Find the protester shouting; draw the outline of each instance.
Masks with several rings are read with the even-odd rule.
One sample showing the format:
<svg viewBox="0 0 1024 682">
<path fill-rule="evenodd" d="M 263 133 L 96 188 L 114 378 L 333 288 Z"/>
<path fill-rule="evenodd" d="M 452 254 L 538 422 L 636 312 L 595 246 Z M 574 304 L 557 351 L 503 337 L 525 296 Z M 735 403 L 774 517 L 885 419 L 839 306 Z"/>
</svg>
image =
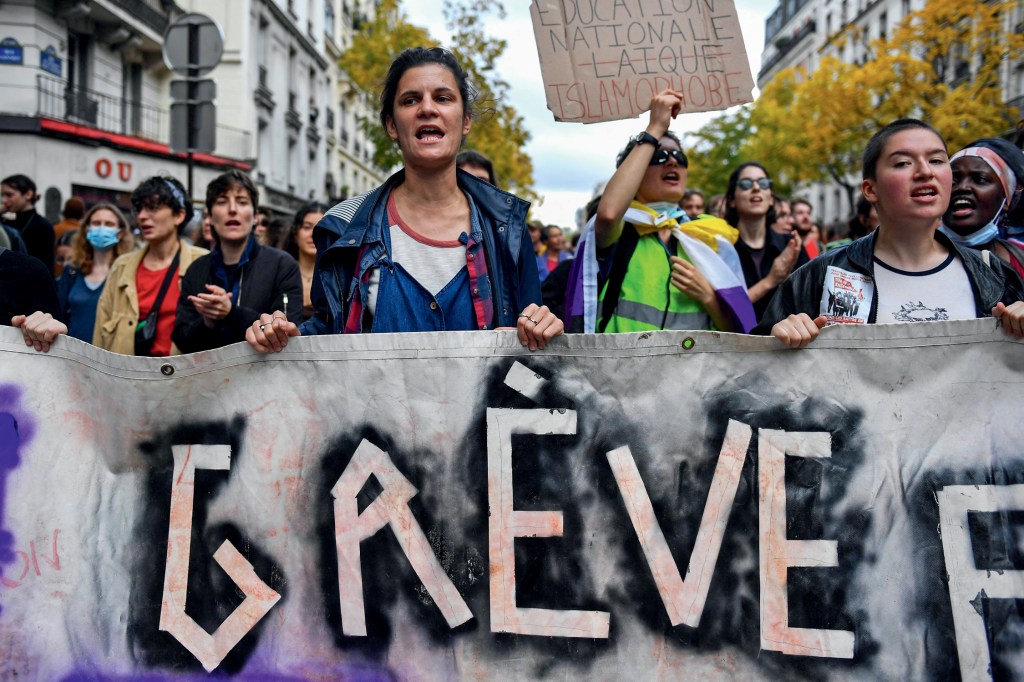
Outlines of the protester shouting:
<svg viewBox="0 0 1024 682">
<path fill-rule="evenodd" d="M 815 339 L 826 322 L 851 323 L 904 322 L 976 318 L 991 315 L 1001 319 L 1005 331 L 1017 338 L 1024 338 L 1024 285 L 1015 271 L 994 257 L 988 265 L 973 249 L 962 247 L 938 231 L 939 223 L 949 204 L 952 186 L 952 174 L 944 139 L 935 129 L 916 119 L 898 119 L 872 136 L 863 155 L 861 191 L 877 208 L 879 227 L 872 233 L 845 247 L 820 256 L 786 280 L 776 293 L 756 332 L 770 333 L 789 347 L 802 348 Z"/>
<path fill-rule="evenodd" d="M 710 260 L 718 261 L 723 249 L 731 251 L 738 232 L 718 219 L 710 218 L 691 222 L 679 205 L 685 190 L 688 162 L 677 137 L 668 127 L 683 105 L 681 93 L 665 89 L 652 100 L 647 128 L 631 138 L 617 158 L 615 172 L 605 188 L 593 220 L 594 243 L 583 246 L 588 259 L 595 257 L 604 264 L 601 270 L 607 274 L 600 283 L 596 331 L 609 333 L 674 329 L 709 329 L 747 331 L 719 297 L 718 288 L 709 279 L 707 270 L 695 259 L 697 250 L 705 249 Z M 737 272 L 735 282 L 748 310 L 750 305 Z M 585 263 L 579 270 L 586 281 L 591 277 Z M 589 318 L 583 328 L 590 331 Z"/>
<path fill-rule="evenodd" d="M 1021 195 L 1024 190 L 1024 152 L 1005 140 L 997 138 L 986 138 L 974 141 L 951 158 L 952 177 L 953 183 L 950 204 L 943 218 L 943 233 L 959 245 L 981 251 L 990 251 L 1009 264 L 1024 277 L 1024 244 L 1017 240 L 1024 235 L 1024 202 Z"/>
<path fill-rule="evenodd" d="M 278 308 L 294 319 L 302 311 L 302 290 L 298 267 L 295 260 L 282 251 L 258 244 L 254 233 L 259 197 L 258 190 L 249 175 L 233 169 L 217 177 L 207 185 L 205 204 L 210 217 L 214 246 L 211 253 L 199 257 L 190 266 L 182 279 L 172 340 L 182 352 L 194 352 L 216 348 L 245 340 L 246 330 L 262 311 Z"/>
<path fill-rule="evenodd" d="M 115 261 L 99 301 L 93 337 L 94 345 L 118 353 L 133 355 L 164 356 L 178 354 L 171 339 L 180 291 L 180 280 L 194 260 L 208 252 L 182 240 L 180 235 L 192 213 L 192 203 L 180 182 L 172 177 L 153 176 L 143 181 L 132 193 L 131 201 L 136 221 L 146 245 L 143 249 L 122 256 Z"/>
<path fill-rule="evenodd" d="M 314 316 L 299 328 L 280 311 L 264 315 L 246 332 L 249 343 L 261 352 L 282 350 L 290 337 L 301 334 L 475 330 L 516 327 L 521 343 L 534 351 L 562 332 L 562 322 L 540 302 L 537 270 L 525 223 L 528 203 L 456 168 L 456 156 L 472 125 L 477 94 L 453 54 L 442 48 L 411 48 L 401 53 L 390 66 L 381 96 L 380 122 L 402 153 L 404 168 L 368 194 L 350 199 L 332 208 L 313 232 L 318 254 L 313 289 Z"/>
</svg>

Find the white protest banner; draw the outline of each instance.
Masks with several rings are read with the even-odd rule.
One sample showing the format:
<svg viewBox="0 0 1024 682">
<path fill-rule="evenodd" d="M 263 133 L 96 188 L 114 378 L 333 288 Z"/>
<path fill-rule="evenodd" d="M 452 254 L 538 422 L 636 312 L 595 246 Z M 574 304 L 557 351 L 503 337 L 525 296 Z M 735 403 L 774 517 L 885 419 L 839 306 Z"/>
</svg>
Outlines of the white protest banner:
<svg viewBox="0 0 1024 682">
<path fill-rule="evenodd" d="M 46 355 L 27 349 L 15 329 L 0 332 L 0 679 L 197 679 L 211 674 L 258 680 L 864 679 L 1019 678 L 1024 674 L 1021 604 L 1024 599 L 1024 343 L 1009 339 L 989 321 L 831 327 L 805 351 L 781 350 L 775 340 L 709 332 L 567 336 L 534 355 L 520 348 L 512 331 L 295 338 L 284 353 L 261 357 L 244 345 L 162 360 L 118 356 L 64 337 Z"/>
<path fill-rule="evenodd" d="M 751 101 L 754 84 L 734 2 L 730 0 L 532 0 L 531 12 L 548 106 L 556 120 L 588 123 L 633 118 L 649 109 L 652 97 L 666 88 L 682 93 L 682 112 L 721 110 Z"/>
</svg>

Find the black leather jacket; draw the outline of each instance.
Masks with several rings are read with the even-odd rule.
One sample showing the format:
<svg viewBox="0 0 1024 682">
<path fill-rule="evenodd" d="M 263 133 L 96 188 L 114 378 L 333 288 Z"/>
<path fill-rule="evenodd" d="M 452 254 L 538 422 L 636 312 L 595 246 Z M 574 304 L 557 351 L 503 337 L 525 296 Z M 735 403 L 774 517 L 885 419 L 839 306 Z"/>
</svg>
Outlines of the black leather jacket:
<svg viewBox="0 0 1024 682">
<path fill-rule="evenodd" d="M 813 319 L 824 313 L 820 310 L 827 267 L 832 266 L 866 275 L 874 279 L 874 254 L 878 230 L 843 247 L 822 254 L 792 273 L 778 288 L 763 316 L 752 333 L 768 335 L 775 324 L 792 314 L 805 313 Z M 1007 305 L 1024 299 L 1024 283 L 1013 269 L 993 254 L 990 259 L 991 265 L 986 265 L 979 253 L 971 249 L 959 247 L 939 231 L 934 236 L 961 260 L 968 276 L 974 296 L 977 317 L 989 317 L 993 307 L 1000 301 Z M 878 298 L 877 291 L 872 300 L 868 323 L 876 322 Z"/>
</svg>

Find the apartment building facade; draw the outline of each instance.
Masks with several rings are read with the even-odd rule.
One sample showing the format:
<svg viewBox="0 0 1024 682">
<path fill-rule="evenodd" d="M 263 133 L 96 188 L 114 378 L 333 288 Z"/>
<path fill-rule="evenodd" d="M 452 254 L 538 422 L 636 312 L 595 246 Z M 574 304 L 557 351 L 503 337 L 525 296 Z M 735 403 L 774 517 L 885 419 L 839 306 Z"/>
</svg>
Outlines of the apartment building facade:
<svg viewBox="0 0 1024 682">
<path fill-rule="evenodd" d="M 765 45 L 757 80 L 760 89 L 786 68 L 798 66 L 806 68 L 809 73 L 815 70 L 823 57 L 834 56 L 847 63 L 858 63 L 866 59 L 867 43 L 878 38 L 886 37 L 905 16 L 924 7 L 926 0 L 781 0 L 765 22 Z M 820 183 L 803 188 L 799 194 L 814 204 L 815 218 L 821 225 L 847 219 L 852 212 L 845 191 L 836 185 Z M 1019 108 L 1024 107 L 1024 59 L 1002 64 L 1002 80 L 1005 102 Z M 1024 32 L 1024 3 L 1018 3 L 1004 19 L 1004 31 Z M 835 41 L 836 34 L 850 24 L 862 29 L 865 41 Z M 963 59 L 955 62 L 950 80 L 970 77 L 970 56 L 965 54 Z"/>
<path fill-rule="evenodd" d="M 55 219 L 65 199 L 73 194 L 91 203 L 108 200 L 127 208 L 130 191 L 146 176 L 168 173 L 186 182 L 187 159 L 170 149 L 170 82 L 176 78 L 162 62 L 163 35 L 168 25 L 187 11 L 212 17 L 224 31 L 223 61 L 209 75 L 217 84 L 216 148 L 209 154 L 195 154 L 193 197 L 201 201 L 208 180 L 231 167 L 251 173 L 260 187 L 262 202 L 284 217 L 310 199 L 329 201 L 379 184 L 383 174 L 369 162 L 373 151 L 358 130 L 358 117 L 372 114 L 368 103 L 354 93 L 337 66 L 337 56 L 373 7 L 372 0 L 30 0 L 3 0 L 0 22 L 0 176 L 23 172 L 35 180 L 44 199 L 36 208 Z"/>
</svg>

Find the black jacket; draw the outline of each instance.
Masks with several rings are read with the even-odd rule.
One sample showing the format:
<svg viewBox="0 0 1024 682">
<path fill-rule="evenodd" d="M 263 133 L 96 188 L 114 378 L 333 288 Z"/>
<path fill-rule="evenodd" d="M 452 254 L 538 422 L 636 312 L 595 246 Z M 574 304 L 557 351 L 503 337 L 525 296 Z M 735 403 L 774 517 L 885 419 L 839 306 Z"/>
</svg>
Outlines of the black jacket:
<svg viewBox="0 0 1024 682">
<path fill-rule="evenodd" d="M 841 248 L 822 254 L 794 272 L 777 289 L 765 313 L 752 333 L 768 335 L 775 324 L 793 314 L 805 313 L 812 318 L 819 317 L 827 267 L 832 266 L 870 276 L 874 281 L 874 254 L 878 230 Z M 968 277 L 974 297 L 977 317 L 991 316 L 991 309 L 1000 301 L 1007 305 L 1024 299 L 1024 284 L 1016 272 L 994 255 L 990 258 L 991 265 L 986 265 L 981 256 L 971 249 L 959 247 L 939 231 L 934 236 L 961 260 Z M 876 323 L 878 296 L 877 289 L 871 303 L 868 323 Z"/>
<path fill-rule="evenodd" d="M 55 234 L 53 226 L 48 220 L 33 209 L 18 213 L 10 225 L 16 228 L 23 240 L 29 254 L 39 259 L 53 273 L 55 262 Z"/>
<path fill-rule="evenodd" d="M 759 268 L 755 263 L 752 253 L 752 249 L 740 238 L 735 244 L 735 248 L 739 257 L 746 285 L 748 289 L 754 286 L 768 275 L 776 258 L 785 250 L 791 238 L 775 232 L 771 229 L 767 228 L 763 254 Z M 779 287 L 775 288 L 753 303 L 757 321 L 762 319 L 772 297 Z M 794 271 L 809 261 L 806 250 L 802 248 L 793 267 Z"/>
<path fill-rule="evenodd" d="M 228 316 L 213 328 L 208 328 L 192 302 L 188 300 L 189 296 L 207 292 L 205 285 L 215 283 L 212 269 L 212 254 L 204 255 L 191 264 L 182 280 L 172 339 L 183 354 L 220 347 L 245 340 L 245 331 L 262 314 L 283 308 L 283 295 L 288 296 L 287 317 L 293 321 L 300 322 L 303 306 L 303 297 L 300 271 L 294 259 L 282 250 L 254 245 L 248 262 L 242 266 L 240 292 Z"/>
<path fill-rule="evenodd" d="M 16 252 L 0 247 L 0 325 L 11 325 L 12 317 L 16 315 L 30 315 L 37 310 L 48 313 L 59 319 L 59 307 L 55 281 L 51 272 L 36 259 L 25 253 Z"/>
</svg>

